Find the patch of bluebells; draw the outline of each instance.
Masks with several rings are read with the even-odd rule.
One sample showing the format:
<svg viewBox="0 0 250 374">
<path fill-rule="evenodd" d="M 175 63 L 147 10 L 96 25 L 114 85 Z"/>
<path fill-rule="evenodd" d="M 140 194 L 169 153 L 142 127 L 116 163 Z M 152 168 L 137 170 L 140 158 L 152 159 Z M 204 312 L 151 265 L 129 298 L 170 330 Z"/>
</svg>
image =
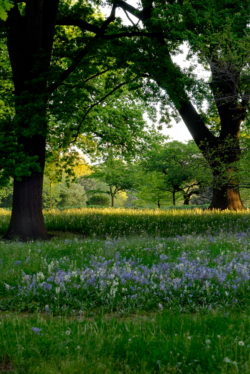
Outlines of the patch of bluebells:
<svg viewBox="0 0 250 374">
<path fill-rule="evenodd" d="M 143 259 L 132 256 L 127 258 L 116 252 L 114 258 L 108 260 L 104 257 L 98 257 L 92 256 L 85 268 L 79 269 L 67 264 L 69 259 L 64 257 L 64 261 L 53 261 L 49 264 L 46 263 L 47 269 L 47 276 L 41 272 L 31 275 L 23 273 L 21 283 L 16 290 L 16 297 L 25 300 L 25 298 L 34 299 L 44 305 L 49 303 L 53 304 L 58 297 L 65 305 L 75 299 L 80 307 L 85 303 L 94 307 L 98 306 L 127 307 L 139 305 L 158 307 L 159 303 L 164 306 L 177 305 L 181 311 L 183 307 L 192 307 L 205 306 L 211 309 L 211 305 L 227 305 L 240 303 L 243 294 L 248 294 L 250 289 L 249 283 L 250 275 L 250 252 L 246 251 L 236 254 L 221 254 L 212 260 L 206 251 L 201 251 L 202 257 L 194 259 L 189 251 L 185 251 L 174 261 L 170 261 L 167 255 L 163 254 L 159 255 L 158 262 L 150 266 L 142 263 Z M 61 269 L 61 263 L 68 267 L 68 269 Z M 9 289 L 7 284 L 5 289 Z"/>
</svg>

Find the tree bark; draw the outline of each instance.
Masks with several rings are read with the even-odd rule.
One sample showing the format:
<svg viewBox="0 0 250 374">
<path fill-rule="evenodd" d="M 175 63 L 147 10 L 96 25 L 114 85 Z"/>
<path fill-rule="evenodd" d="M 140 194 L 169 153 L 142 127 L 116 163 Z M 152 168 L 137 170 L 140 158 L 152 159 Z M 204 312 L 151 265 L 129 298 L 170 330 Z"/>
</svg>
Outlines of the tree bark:
<svg viewBox="0 0 250 374">
<path fill-rule="evenodd" d="M 174 190 L 173 195 L 173 205 L 175 206 L 176 205 L 175 192 Z"/>
<path fill-rule="evenodd" d="M 38 239 L 43 240 L 49 239 L 49 235 L 47 233 L 42 212 L 42 197 L 43 175 L 43 171 L 35 173 L 28 177 L 23 177 L 21 181 L 18 181 L 15 177 L 14 182 L 13 206 L 11 219 L 9 227 L 6 233 L 2 238 L 11 240 L 16 239 L 23 241 Z"/>
<path fill-rule="evenodd" d="M 240 197 L 239 189 L 237 188 L 234 189 L 227 186 L 223 187 L 219 189 L 217 188 L 213 188 L 213 197 L 212 202 L 210 205 L 208 209 L 211 210 L 215 209 L 224 210 L 228 209 L 237 211 L 241 210 L 245 210 Z"/>
<path fill-rule="evenodd" d="M 9 29 L 7 45 L 11 64 L 15 89 L 15 103 L 16 115 L 12 125 L 17 133 L 18 146 L 22 147 L 24 154 L 36 161 L 38 167 L 30 167 L 28 176 L 15 174 L 14 179 L 13 202 L 11 221 L 4 238 L 11 240 L 15 238 L 22 240 L 49 239 L 45 226 L 42 210 L 42 198 L 43 178 L 47 129 L 46 109 L 47 101 L 46 89 L 47 87 L 46 74 L 49 69 L 59 0 L 34 0 L 26 3 L 25 16 L 21 16 L 17 4 L 10 10 L 7 22 Z"/>
</svg>

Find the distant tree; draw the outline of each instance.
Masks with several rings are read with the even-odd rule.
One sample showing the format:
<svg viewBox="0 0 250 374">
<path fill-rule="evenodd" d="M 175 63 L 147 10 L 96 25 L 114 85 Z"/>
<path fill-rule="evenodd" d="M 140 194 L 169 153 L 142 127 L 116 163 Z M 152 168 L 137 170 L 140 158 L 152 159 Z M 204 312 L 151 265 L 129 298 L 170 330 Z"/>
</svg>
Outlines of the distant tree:
<svg viewBox="0 0 250 374">
<path fill-rule="evenodd" d="M 68 207 L 81 206 L 85 206 L 86 204 L 86 200 L 87 200 L 84 187 L 82 186 L 78 183 L 73 183 L 67 184 L 63 181 L 60 185 L 60 201 L 57 206 L 58 207 Z"/>
<path fill-rule="evenodd" d="M 57 207 L 61 200 L 60 192 L 61 190 L 61 183 L 55 183 L 52 185 L 50 178 L 47 176 L 44 177 L 43 188 L 42 201 L 43 205 L 43 209 L 50 210 L 53 208 L 57 208 Z M 53 194 L 52 191 L 52 186 L 53 186 Z"/>
<path fill-rule="evenodd" d="M 89 178 L 103 182 L 108 186 L 108 191 L 104 191 L 100 189 L 93 190 L 89 190 L 88 193 L 91 194 L 102 193 L 110 195 L 111 201 L 111 207 L 114 207 L 114 199 L 118 194 L 118 193 L 123 191 L 130 190 L 135 186 L 135 180 L 131 172 L 131 168 L 124 161 L 120 159 L 116 159 L 111 156 L 106 159 L 106 161 L 98 165 L 91 167 L 92 174 L 83 178 Z"/>
<path fill-rule="evenodd" d="M 173 205 L 176 205 L 176 193 L 182 193 L 184 198 L 184 204 L 189 204 L 192 195 L 200 193 L 206 184 L 211 183 L 211 174 L 208 167 L 204 161 L 198 147 L 191 141 L 186 144 L 177 141 L 173 141 L 156 146 L 153 144 L 151 150 L 147 151 L 141 164 L 142 168 L 149 174 L 157 172 L 158 177 L 157 184 L 157 190 L 163 192 L 172 194 Z"/>
<path fill-rule="evenodd" d="M 44 173 L 47 177 L 49 181 L 50 197 L 50 211 L 52 208 L 52 188 L 55 184 L 60 183 L 64 178 L 64 184 L 69 187 L 71 186 L 70 183 L 75 182 L 82 176 L 91 172 L 83 156 L 77 151 L 73 149 L 69 152 L 61 153 L 63 152 L 54 152 L 50 154 L 45 165 L 45 169 Z M 43 197 L 43 201 L 46 194 L 46 191 Z M 62 200 L 65 200 L 65 198 L 62 197 Z M 66 196 L 64 192 L 63 195 Z M 59 203 L 59 201 L 55 200 L 56 201 Z"/>
</svg>

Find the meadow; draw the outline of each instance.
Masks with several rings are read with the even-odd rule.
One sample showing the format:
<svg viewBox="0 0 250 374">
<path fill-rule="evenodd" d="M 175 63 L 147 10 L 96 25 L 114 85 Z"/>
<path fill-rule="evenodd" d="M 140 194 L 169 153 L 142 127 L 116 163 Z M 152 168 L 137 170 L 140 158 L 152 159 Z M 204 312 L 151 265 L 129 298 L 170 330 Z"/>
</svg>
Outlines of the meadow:
<svg viewBox="0 0 250 374">
<path fill-rule="evenodd" d="M 44 212 L 46 225 L 53 238 L 47 242 L 33 241 L 26 243 L 17 240 L 12 242 L 0 240 L 0 372 L 29 373 L 232 373 L 250 373 L 250 254 L 249 231 L 250 211 L 240 212 L 209 212 L 197 209 L 160 211 L 161 210 L 86 209 Z M 11 213 L 1 209 L 1 234 L 6 230 Z"/>
</svg>

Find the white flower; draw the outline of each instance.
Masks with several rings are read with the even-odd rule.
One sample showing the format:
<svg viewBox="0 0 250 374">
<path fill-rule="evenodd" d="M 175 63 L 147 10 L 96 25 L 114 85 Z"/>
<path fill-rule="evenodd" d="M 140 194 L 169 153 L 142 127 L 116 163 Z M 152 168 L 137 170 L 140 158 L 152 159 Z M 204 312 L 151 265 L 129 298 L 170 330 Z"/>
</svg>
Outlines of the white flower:
<svg viewBox="0 0 250 374">
<path fill-rule="evenodd" d="M 60 287 L 56 287 L 55 290 L 58 295 L 60 292 Z"/>
<path fill-rule="evenodd" d="M 190 340 L 191 338 L 191 336 L 189 336 L 186 338 Z"/>
<path fill-rule="evenodd" d="M 230 363 L 232 361 L 227 357 L 225 357 L 223 361 L 227 363 Z"/>
<path fill-rule="evenodd" d="M 239 346 L 244 346 L 244 342 L 242 341 L 240 341 L 238 342 Z"/>
<path fill-rule="evenodd" d="M 70 335 L 70 331 L 68 329 L 65 333 L 66 335 Z"/>
<path fill-rule="evenodd" d="M 212 342 L 209 340 L 210 339 L 206 340 L 206 344 L 210 344 Z"/>
<path fill-rule="evenodd" d="M 67 273 L 64 277 L 65 282 L 66 281 L 70 279 L 70 275 L 68 274 Z"/>
<path fill-rule="evenodd" d="M 216 336 L 220 339 L 222 337 L 219 335 Z"/>
<path fill-rule="evenodd" d="M 6 282 L 5 285 L 7 292 L 10 288 L 10 284 L 9 286 Z"/>
<path fill-rule="evenodd" d="M 38 272 L 37 275 L 37 279 L 38 283 L 40 280 L 44 280 L 45 277 L 43 273 L 42 272 Z"/>
<path fill-rule="evenodd" d="M 80 349 L 82 347 L 78 346 L 77 347 L 76 349 Z"/>
<path fill-rule="evenodd" d="M 225 295 L 228 296 L 230 294 L 226 291 L 225 290 Z"/>
</svg>

